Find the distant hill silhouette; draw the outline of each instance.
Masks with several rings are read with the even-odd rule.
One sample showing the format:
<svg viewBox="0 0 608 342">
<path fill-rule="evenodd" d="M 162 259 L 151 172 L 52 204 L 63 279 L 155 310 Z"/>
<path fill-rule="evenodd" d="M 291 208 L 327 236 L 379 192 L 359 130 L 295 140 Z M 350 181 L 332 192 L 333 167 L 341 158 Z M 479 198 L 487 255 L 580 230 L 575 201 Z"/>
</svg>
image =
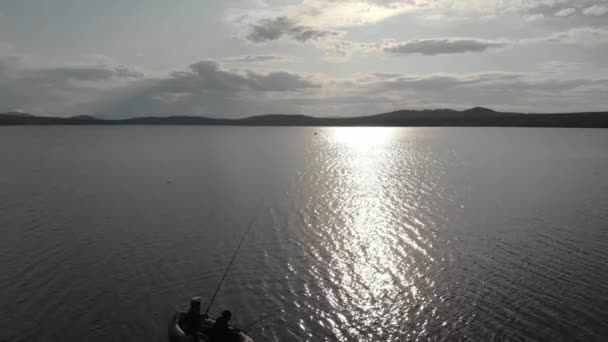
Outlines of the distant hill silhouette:
<svg viewBox="0 0 608 342">
<path fill-rule="evenodd" d="M 22 113 L 10 113 L 0 114 L 0 125 L 209 125 L 252 126 L 476 126 L 499 127 L 573 127 L 608 128 L 608 112 L 558 113 L 554 114 L 522 113 L 499 112 L 481 107 L 477 107 L 462 111 L 446 109 L 428 110 L 402 110 L 386 113 L 367 116 L 353 117 L 315 117 L 303 115 L 274 114 L 254 116 L 238 119 L 222 119 L 197 116 L 141 117 L 122 119 L 103 119 L 88 115 L 82 115 L 65 118 L 38 116 Z"/>
<path fill-rule="evenodd" d="M 3 114 L 7 115 L 22 116 L 24 116 L 28 117 L 32 116 L 32 114 L 21 112 L 10 112 L 6 113 Z"/>
</svg>

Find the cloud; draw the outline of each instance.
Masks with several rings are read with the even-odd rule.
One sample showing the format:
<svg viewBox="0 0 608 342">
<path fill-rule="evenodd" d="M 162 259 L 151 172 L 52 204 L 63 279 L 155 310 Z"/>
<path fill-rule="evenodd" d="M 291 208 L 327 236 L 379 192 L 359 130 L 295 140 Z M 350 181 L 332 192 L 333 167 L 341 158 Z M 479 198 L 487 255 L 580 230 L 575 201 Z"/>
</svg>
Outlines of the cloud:
<svg viewBox="0 0 608 342">
<path fill-rule="evenodd" d="M 571 8 L 571 7 L 569 8 L 565 8 L 558 11 L 554 14 L 555 16 L 560 17 L 564 17 L 569 16 L 576 12 L 576 8 Z"/>
<path fill-rule="evenodd" d="M 505 110 L 540 111 L 560 111 L 603 110 L 608 105 L 608 101 L 602 97 L 600 89 L 608 89 L 608 78 L 588 79 L 558 79 L 555 75 L 518 73 L 492 71 L 466 74 L 415 74 L 365 75 L 342 86 L 348 88 L 362 99 L 368 97 L 381 96 L 394 104 L 394 109 L 405 108 L 435 108 L 439 107 L 464 108 L 479 105 Z"/>
<path fill-rule="evenodd" d="M 299 25 L 294 21 L 286 17 L 278 17 L 273 19 L 265 19 L 261 20 L 255 24 L 251 25 L 248 33 L 245 38 L 250 41 L 255 43 L 259 43 L 276 40 L 286 36 L 298 42 L 306 42 L 310 40 L 316 40 L 326 37 L 339 35 L 338 32 L 329 30 L 315 29 L 309 26 Z"/>
<path fill-rule="evenodd" d="M 299 3 L 282 6 L 271 10 L 263 11 L 257 10 L 234 11 L 232 17 L 238 21 L 244 21 L 249 23 L 253 21 L 255 25 L 267 26 L 269 18 L 287 18 L 291 21 L 307 27 L 313 27 L 322 29 L 350 27 L 376 23 L 388 18 L 417 8 L 424 7 L 435 0 L 415 0 L 393 1 L 369 0 L 304 0 Z"/>
<path fill-rule="evenodd" d="M 456 0 L 303 0 L 299 3 L 286 5 L 264 11 L 254 10 L 240 12 L 235 16 L 242 22 L 252 25 L 263 31 L 269 29 L 266 33 L 272 33 L 272 25 L 268 25 L 274 20 L 277 25 L 282 24 L 271 18 L 283 18 L 307 27 L 313 27 L 321 31 L 336 29 L 343 30 L 347 28 L 378 23 L 393 17 L 409 13 L 427 18 L 432 17 L 446 18 L 465 17 L 472 15 L 490 17 L 499 15 L 520 14 L 537 19 L 539 14 L 546 16 L 570 16 L 579 8 L 592 7 L 600 7 L 591 11 L 601 11 L 605 4 L 605 0 Z"/>
<path fill-rule="evenodd" d="M 559 44 L 580 45 L 580 46 L 595 47 L 608 44 L 608 28 L 604 27 L 580 27 L 578 28 L 574 28 L 567 31 L 557 33 L 550 36 L 538 39 L 532 39 L 531 41 L 537 42 L 539 41 Z"/>
<path fill-rule="evenodd" d="M 597 81 L 607 77 L 599 71 L 607 64 L 602 58 L 608 48 L 608 29 L 602 21 L 607 2 L 598 0 L 249 0 L 232 0 L 211 6 L 218 11 L 227 6 L 244 8 L 238 21 L 212 13 L 215 21 L 206 23 L 221 30 L 220 34 L 186 51 L 166 49 L 155 54 L 155 48 L 169 45 L 161 41 L 154 47 L 144 45 L 133 50 L 117 41 L 113 49 L 103 49 L 105 34 L 100 31 L 96 40 L 100 45 L 84 44 L 96 51 L 107 51 L 158 71 L 141 72 L 138 68 L 121 66 L 118 61 L 94 60 L 74 55 L 82 44 L 66 42 L 63 50 L 52 46 L 35 50 L 39 55 L 22 56 L 9 45 L 0 43 L 0 111 L 18 108 L 44 114 L 66 114 L 109 113 L 122 116 L 193 114 L 232 117 L 273 112 L 318 114 L 369 113 L 383 110 L 386 106 L 419 107 L 484 105 L 525 106 L 542 96 L 538 108 L 559 108 L 560 99 L 549 93 L 553 91 L 567 97 L 575 92 L 586 100 L 593 95 L 585 89 L 601 89 L 605 84 Z M 571 68 L 566 72 L 555 67 L 550 72 L 539 67 L 542 62 L 555 59 L 589 65 L 581 70 Z M 532 74 L 489 72 L 455 74 L 450 72 L 481 69 L 498 65 L 512 71 L 523 70 Z M 186 65 L 174 65 L 185 57 L 199 54 L 194 61 L 209 54 L 228 57 Z M 607 104 L 602 97 L 590 102 L 572 101 L 582 108 Z M 396 73 L 414 68 L 433 73 L 420 75 Z M 354 55 L 352 63 L 336 66 L 325 61 L 344 61 Z M 196 32 L 185 27 L 166 23 L 181 33 Z M 219 47 L 218 43 L 235 35 L 241 37 Z M 77 61 L 51 61 L 60 56 Z M 133 33 L 145 39 L 146 29 Z M 538 22 L 525 22 L 524 18 L 542 20 Z M 436 63 L 447 58 L 451 56 L 450 63 Z M 430 21 L 428 17 L 440 17 L 445 19 Z M 134 57 L 139 49 L 146 54 Z M 320 71 L 314 76 L 303 72 Z M 291 64 L 295 69 L 281 70 Z"/>
<path fill-rule="evenodd" d="M 253 43 L 262 43 L 286 38 L 294 42 L 303 43 L 310 43 L 325 51 L 327 57 L 329 61 L 346 61 L 353 53 L 360 52 L 371 52 L 378 51 L 378 44 L 351 41 L 342 39 L 344 33 L 339 31 L 313 28 L 309 26 L 301 25 L 297 22 L 286 17 L 277 17 L 272 19 L 262 19 L 253 24 L 249 25 L 244 38 Z"/>
<path fill-rule="evenodd" d="M 289 32 L 289 36 L 297 41 L 301 42 L 305 42 L 311 40 L 315 40 L 320 39 L 325 37 L 336 36 L 340 35 L 340 33 L 336 31 L 322 30 L 314 29 L 310 27 L 306 26 L 296 26 Z"/>
<path fill-rule="evenodd" d="M 252 90 L 265 92 L 268 91 L 279 92 L 294 91 L 317 87 L 314 83 L 300 75 L 283 71 L 278 71 L 262 74 L 251 71 L 241 73 L 222 70 L 217 62 L 209 61 L 200 61 L 190 66 L 190 71 L 174 72 L 169 78 L 160 80 L 157 85 L 159 92 L 189 93 L 212 92 L 226 92 L 224 93 L 237 92 L 246 88 Z"/>
<path fill-rule="evenodd" d="M 381 51 L 381 43 L 372 43 L 358 42 L 341 39 L 326 39 L 315 42 L 316 46 L 324 51 L 328 61 L 333 62 L 345 62 L 356 53 L 376 53 Z"/>
<path fill-rule="evenodd" d="M 545 19 L 545 15 L 538 13 L 540 14 L 532 14 L 524 16 L 524 19 L 529 22 L 532 22 L 541 20 Z"/>
<path fill-rule="evenodd" d="M 262 73 L 250 70 L 242 71 L 224 71 L 216 62 L 202 61 L 192 64 L 187 71 L 175 71 L 165 77 L 155 78 L 146 78 L 144 74 L 127 67 L 85 66 L 63 66 L 31 69 L 22 67 L 14 59 L 0 56 L 0 112 L 9 111 L 17 108 L 36 113 L 59 115 L 104 112 L 109 112 L 126 115 L 144 115 L 150 113 L 169 115 L 177 108 L 189 113 L 195 113 L 205 106 L 216 109 L 218 113 L 235 114 L 230 102 L 243 103 L 242 96 L 256 96 L 260 101 L 268 95 L 302 91 L 319 87 L 310 77 L 284 71 L 277 71 Z M 247 111 L 247 105 L 243 104 L 240 110 Z"/>
<path fill-rule="evenodd" d="M 105 81 L 115 79 L 119 79 L 140 78 L 145 77 L 143 73 L 124 67 L 109 68 L 101 66 L 88 66 L 86 67 L 61 67 L 35 70 L 27 70 L 22 73 L 22 77 L 26 79 L 37 80 L 54 83 L 64 83 L 73 81 L 77 82 L 79 81 L 94 82 Z"/>
<path fill-rule="evenodd" d="M 269 112 L 288 107 L 280 102 L 282 98 L 296 94 L 317 89 L 321 86 L 308 76 L 285 71 L 262 73 L 251 70 L 223 70 L 218 63 L 213 61 L 201 61 L 191 65 L 187 71 L 174 71 L 167 77 L 145 80 L 133 84 L 125 89 L 107 96 L 102 100 L 85 107 L 90 112 L 98 112 L 124 116 L 159 115 L 173 115 L 182 114 L 233 117 Z"/>
<path fill-rule="evenodd" d="M 515 82 L 520 82 L 527 75 L 520 73 L 499 72 L 496 71 L 492 72 L 486 72 L 466 74 L 429 74 L 425 75 L 399 74 L 388 77 L 384 75 L 373 74 L 376 78 L 364 82 L 377 90 L 383 92 L 389 90 L 404 90 L 408 89 L 420 92 L 445 90 L 450 88 L 494 85 L 503 84 L 511 84 Z"/>
<path fill-rule="evenodd" d="M 92 64 L 57 65 L 32 67 L 31 63 L 25 64 L 29 56 L 20 54 L 11 49 L 10 54 L 0 54 L 0 111 L 9 111 L 15 109 L 46 114 L 62 114 L 72 106 L 92 102 L 107 89 L 123 86 L 137 80 L 143 79 L 145 75 L 140 71 L 120 65 Z"/>
<path fill-rule="evenodd" d="M 266 74 L 257 74 L 251 71 L 246 74 L 247 83 L 252 90 L 267 92 L 282 92 L 302 90 L 310 88 L 317 88 L 319 86 L 299 75 L 283 71 L 273 72 Z"/>
<path fill-rule="evenodd" d="M 156 115 L 201 115 L 217 117 L 238 117 L 269 113 L 284 113 L 322 115 L 363 115 L 404 108 L 433 108 L 442 107 L 463 108 L 481 105 L 506 110 L 543 111 L 560 110 L 598 110 L 608 105 L 604 95 L 608 85 L 608 71 L 595 70 L 585 79 L 577 69 L 585 66 L 569 66 L 557 61 L 548 64 L 536 73 L 527 73 L 492 71 L 459 74 L 450 73 L 410 74 L 391 72 L 370 72 L 339 78 L 321 74 L 311 75 L 284 70 L 265 72 L 249 68 L 228 69 L 216 61 L 203 60 L 159 77 L 142 73 L 133 68 L 95 64 L 64 65 L 32 68 L 23 66 L 18 58 L 0 55 L 0 112 L 18 109 L 39 114 L 58 115 L 92 114 L 118 117 Z M 583 35 L 595 35 L 589 28 L 589 32 L 568 31 L 566 35 L 553 37 L 559 42 Z M 447 53 L 444 49 L 434 50 L 416 49 L 420 54 Z M 373 49 L 372 45 L 349 47 L 345 49 Z M 232 59 L 257 60 L 252 55 Z M 376 51 L 383 51 L 384 44 L 375 44 Z M 564 67 L 572 71 L 564 73 Z"/>
<path fill-rule="evenodd" d="M 20 56 L 10 55 L 0 55 L 0 75 L 2 75 L 13 70 L 15 70 L 19 63 L 21 59 L 21 57 Z"/>
<path fill-rule="evenodd" d="M 125 86 L 106 92 L 99 98 L 86 97 L 89 103 L 76 103 L 70 111 L 61 112 L 57 107 L 55 113 L 107 113 L 112 116 L 177 115 L 187 114 L 220 117 L 241 117 L 254 114 L 273 113 L 299 113 L 317 115 L 363 115 L 404 108 L 434 108 L 441 107 L 464 108 L 480 105 L 506 110 L 597 110 L 607 103 L 603 92 L 608 88 L 608 79 L 558 79 L 559 73 L 552 72 L 537 74 L 493 71 L 461 74 L 439 73 L 428 74 L 366 73 L 347 78 L 332 79 L 327 76 L 317 76 L 314 80 L 308 76 L 285 71 L 266 73 L 260 73 L 252 70 L 238 71 L 223 70 L 216 62 L 202 61 L 191 65 L 187 71 L 175 71 L 166 77 L 151 79 L 137 79 Z M 52 108 L 55 96 L 61 95 L 66 89 L 54 94 L 35 88 L 31 97 L 21 97 L 22 103 L 13 103 L 14 108 Z M 17 87 L 20 93 L 25 87 Z M 63 96 L 74 95 L 70 91 Z"/>
<path fill-rule="evenodd" d="M 301 105 L 311 114 L 324 113 L 328 115 L 355 115 L 376 113 L 398 109 L 419 108 L 446 108 L 462 109 L 480 105 L 502 110 L 525 111 L 566 111 L 599 110 L 604 109 L 608 102 L 603 96 L 602 91 L 608 88 L 608 78 L 588 79 L 558 79 L 554 75 L 491 71 L 459 74 L 453 73 L 414 74 L 384 73 L 367 73 L 340 80 L 329 80 L 324 84 L 322 94 L 332 94 L 328 96 L 316 95 L 295 98 L 290 101 Z"/>
<path fill-rule="evenodd" d="M 274 61 L 280 61 L 285 60 L 285 56 L 269 55 L 248 55 L 246 56 L 220 59 L 216 59 L 217 62 L 228 63 L 260 63 Z"/>
<path fill-rule="evenodd" d="M 439 9 L 443 6 L 450 8 L 459 8 L 466 11 L 475 12 L 501 14 L 519 13 L 530 14 L 538 14 L 562 16 L 567 16 L 573 14 L 578 8 L 605 3 L 605 0 L 528 0 L 524 1 L 516 0 L 458 0 L 448 1 L 431 1 L 435 4 L 435 9 Z"/>
<path fill-rule="evenodd" d="M 267 41 L 276 40 L 280 38 L 288 32 L 293 26 L 293 22 L 289 19 L 285 17 L 281 17 L 273 19 L 265 19 L 256 24 L 251 26 L 251 30 L 246 37 L 249 40 L 257 43 Z"/>
<path fill-rule="evenodd" d="M 581 12 L 585 15 L 597 16 L 601 16 L 607 13 L 608 13 L 608 8 L 607 6 L 599 5 L 594 5 L 585 9 Z"/>
<path fill-rule="evenodd" d="M 0 54 L 5 54 L 9 52 L 12 52 L 14 49 L 12 45 L 8 43 L 4 42 L 0 42 Z"/>
<path fill-rule="evenodd" d="M 482 52 L 492 48 L 498 48 L 507 46 L 508 42 L 500 41 L 484 40 L 472 38 L 435 38 L 433 39 L 423 39 L 400 43 L 388 41 L 383 49 L 386 52 L 397 54 L 413 54 L 434 55 L 473 52 Z"/>
<path fill-rule="evenodd" d="M 323 50 L 328 61 L 337 62 L 344 62 L 357 53 L 376 53 L 381 52 L 404 55 L 411 54 L 418 54 L 430 56 L 443 54 L 476 53 L 518 44 L 522 41 L 530 42 L 534 41 L 538 42 L 543 39 L 518 39 L 507 40 L 471 38 L 436 38 L 418 39 L 402 42 L 387 39 L 374 42 L 363 42 L 344 38 L 350 33 L 349 27 L 369 24 L 378 22 L 398 14 L 409 13 L 419 14 L 419 19 L 435 15 L 448 18 L 461 18 L 481 15 L 494 18 L 502 15 L 505 19 L 514 14 L 520 14 L 528 22 L 540 21 L 562 25 L 581 24 L 585 17 L 579 15 L 571 20 L 558 22 L 555 18 L 572 16 L 580 9 L 586 8 L 595 13 L 601 0 L 532 0 L 528 1 L 510 0 L 367 0 L 304 0 L 300 3 L 280 7 L 260 13 L 250 12 L 241 17 L 242 35 L 247 41 L 254 43 L 264 43 L 280 40 L 289 40 L 293 42 L 310 43 Z M 368 16 L 375 18 L 368 20 L 362 17 Z"/>
<path fill-rule="evenodd" d="M 15 69 L 18 65 L 22 57 L 14 53 L 14 49 L 12 45 L 4 42 L 0 42 L 0 76 Z"/>
</svg>

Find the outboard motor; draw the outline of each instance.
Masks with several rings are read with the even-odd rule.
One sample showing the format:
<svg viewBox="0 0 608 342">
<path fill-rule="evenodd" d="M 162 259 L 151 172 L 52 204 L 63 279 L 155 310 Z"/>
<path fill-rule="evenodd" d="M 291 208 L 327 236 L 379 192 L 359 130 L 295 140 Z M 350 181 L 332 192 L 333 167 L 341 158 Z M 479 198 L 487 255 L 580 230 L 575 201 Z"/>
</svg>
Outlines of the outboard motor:
<svg viewBox="0 0 608 342">
<path fill-rule="evenodd" d="M 190 306 L 189 313 L 190 314 L 197 317 L 200 317 L 201 305 L 201 297 L 197 297 L 199 296 L 195 297 L 192 297 L 190 302 Z"/>
</svg>

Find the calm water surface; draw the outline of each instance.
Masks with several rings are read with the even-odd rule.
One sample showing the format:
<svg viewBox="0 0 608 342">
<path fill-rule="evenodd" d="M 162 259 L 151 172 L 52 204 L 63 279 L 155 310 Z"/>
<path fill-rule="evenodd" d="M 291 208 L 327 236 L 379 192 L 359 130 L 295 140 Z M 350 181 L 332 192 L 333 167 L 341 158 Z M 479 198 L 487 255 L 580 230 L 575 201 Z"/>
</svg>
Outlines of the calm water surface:
<svg viewBox="0 0 608 342">
<path fill-rule="evenodd" d="M 254 128 L 206 127 L 3 127 L 0 136 L 0 341 L 165 341 L 167 320 L 173 310 L 186 307 L 191 294 L 209 299 L 248 221 L 255 219 L 254 226 L 212 310 L 213 315 L 226 308 L 233 310 L 233 319 L 259 341 L 602 341 L 608 338 L 608 130 L 501 128 Z"/>
</svg>

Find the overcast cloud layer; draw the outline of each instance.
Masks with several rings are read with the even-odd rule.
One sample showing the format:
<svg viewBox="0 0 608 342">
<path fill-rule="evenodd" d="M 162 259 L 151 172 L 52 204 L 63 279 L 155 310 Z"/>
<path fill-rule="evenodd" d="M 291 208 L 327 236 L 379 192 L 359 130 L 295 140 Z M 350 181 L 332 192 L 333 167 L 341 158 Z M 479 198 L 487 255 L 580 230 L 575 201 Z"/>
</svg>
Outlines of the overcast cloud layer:
<svg viewBox="0 0 608 342">
<path fill-rule="evenodd" d="M 486 106 L 500 110 L 536 112 L 608 110 L 608 0 L 315 0 L 289 1 L 285 0 L 131 1 L 56 0 L 51 3 L 26 0 L 5 0 L 0 5 L 0 112 L 16 111 L 65 116 L 87 114 L 109 117 L 160 115 L 201 115 L 217 117 L 241 117 L 258 114 L 285 113 L 319 115 L 363 115 L 404 108 L 462 108 Z"/>
</svg>

